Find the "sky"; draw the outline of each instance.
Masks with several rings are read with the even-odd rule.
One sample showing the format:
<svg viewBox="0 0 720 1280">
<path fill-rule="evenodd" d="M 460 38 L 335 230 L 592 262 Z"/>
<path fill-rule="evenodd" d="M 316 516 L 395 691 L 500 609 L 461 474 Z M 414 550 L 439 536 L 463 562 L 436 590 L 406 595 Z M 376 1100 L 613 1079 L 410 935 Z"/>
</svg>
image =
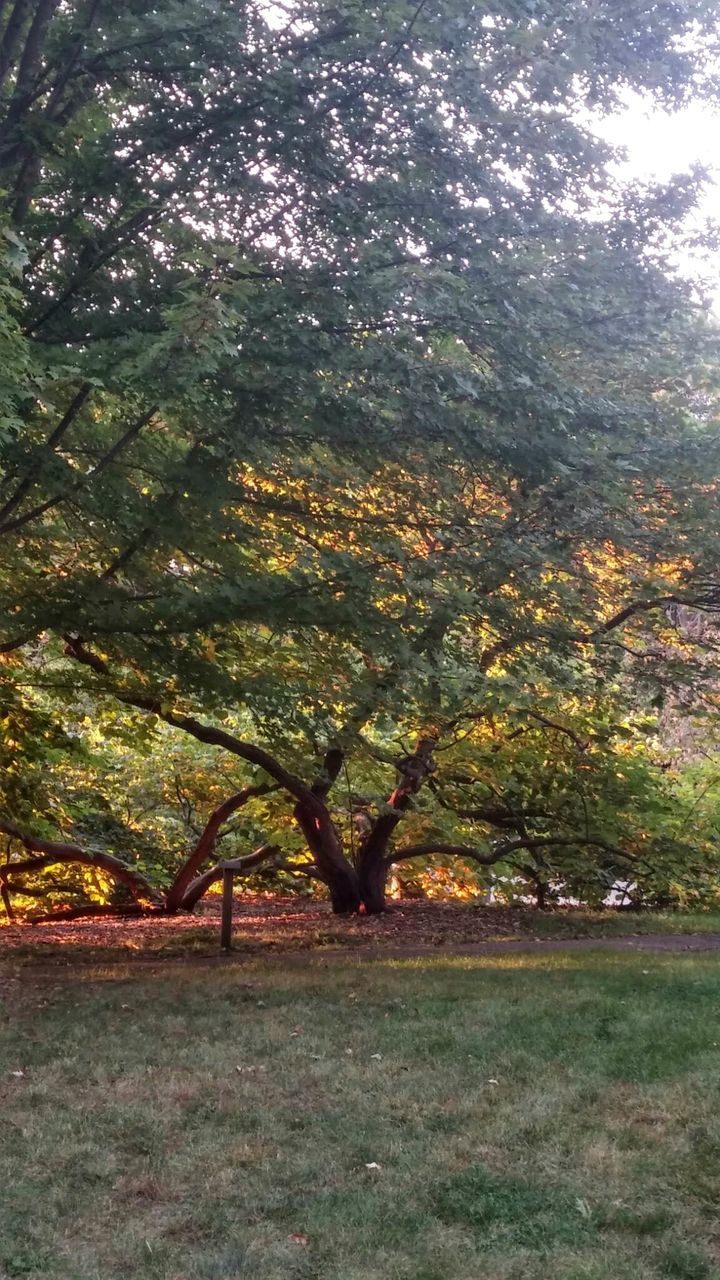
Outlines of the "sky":
<svg viewBox="0 0 720 1280">
<path fill-rule="evenodd" d="M 720 109 L 712 110 L 706 103 L 696 102 L 675 113 L 664 112 L 648 106 L 638 95 L 629 96 L 625 109 L 595 124 L 596 131 L 612 144 L 624 147 L 627 153 L 627 160 L 619 166 L 620 173 L 629 177 L 665 180 L 699 162 L 713 173 L 699 211 L 701 217 L 720 219 Z M 720 315 L 720 256 L 712 270 L 715 311 Z M 692 271 L 692 261 L 680 262 Z"/>
</svg>

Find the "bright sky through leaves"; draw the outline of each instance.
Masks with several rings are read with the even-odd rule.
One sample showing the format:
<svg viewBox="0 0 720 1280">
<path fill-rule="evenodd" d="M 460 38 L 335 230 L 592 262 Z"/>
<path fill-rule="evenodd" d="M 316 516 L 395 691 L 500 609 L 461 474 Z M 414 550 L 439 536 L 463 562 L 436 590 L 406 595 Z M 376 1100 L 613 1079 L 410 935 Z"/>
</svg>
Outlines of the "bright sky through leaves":
<svg viewBox="0 0 720 1280">
<path fill-rule="evenodd" d="M 720 111 L 712 109 L 707 102 L 697 101 L 676 112 L 659 111 L 637 94 L 627 95 L 627 108 L 603 120 L 597 128 L 599 133 L 609 142 L 626 150 L 627 160 L 618 167 L 622 177 L 664 182 L 696 165 L 700 165 L 708 171 L 708 186 L 692 224 L 701 227 L 706 221 L 720 221 Z M 720 257 L 700 260 L 683 253 L 680 262 L 694 273 L 697 269 L 709 282 L 715 299 L 714 308 L 720 313 Z"/>
</svg>

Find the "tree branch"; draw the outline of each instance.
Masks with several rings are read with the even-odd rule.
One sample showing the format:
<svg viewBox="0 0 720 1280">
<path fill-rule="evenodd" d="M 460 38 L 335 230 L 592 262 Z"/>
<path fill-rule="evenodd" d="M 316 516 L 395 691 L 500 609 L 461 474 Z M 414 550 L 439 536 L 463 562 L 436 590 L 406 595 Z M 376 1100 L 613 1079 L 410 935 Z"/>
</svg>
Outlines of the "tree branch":
<svg viewBox="0 0 720 1280">
<path fill-rule="evenodd" d="M 0 877 L 12 887 L 17 887 L 12 883 L 17 876 L 41 871 L 50 866 L 63 863 L 86 865 L 104 870 L 127 887 L 137 902 L 144 900 L 156 901 L 156 891 L 143 875 L 112 855 L 101 851 L 89 852 L 72 843 L 55 841 L 37 836 L 4 819 L 0 819 L 0 831 L 21 843 L 28 851 L 37 853 L 41 856 L 0 866 Z"/>
<path fill-rule="evenodd" d="M 590 744 L 589 740 L 583 741 L 572 729 L 549 718 L 540 713 L 529 710 L 523 713 L 544 726 L 567 736 L 574 744 L 580 752 L 585 752 Z"/>
<path fill-rule="evenodd" d="M 260 847 L 252 853 L 241 858 L 222 862 L 217 864 L 201 875 L 195 878 L 188 886 L 180 904 L 182 910 L 192 911 L 199 901 L 213 884 L 222 879 L 224 869 L 230 868 L 237 874 L 242 874 L 268 860 L 280 852 L 279 845 L 267 844 Z"/>
<path fill-rule="evenodd" d="M 23 29 L 30 7 L 30 0 L 17 0 L 8 19 L 0 47 L 0 88 L 4 83 L 6 77 L 14 62 L 19 47 Z"/>
<path fill-rule="evenodd" d="M 595 629 L 586 633 L 577 633 L 571 638 L 582 643 L 587 643 L 612 631 L 634 616 L 661 608 L 673 603 L 679 604 L 685 603 L 692 607 L 693 601 L 683 601 L 678 595 L 668 595 L 648 600 L 633 602 L 603 622 Z"/>
<path fill-rule="evenodd" d="M 470 846 L 438 842 L 432 842 L 410 846 L 394 851 L 386 860 L 387 867 L 408 859 L 439 854 L 466 857 L 483 865 L 493 865 L 515 851 L 522 849 L 532 850 L 555 847 L 574 847 L 585 846 L 596 847 L 625 861 L 634 862 L 633 856 L 622 849 L 599 838 L 580 836 L 572 837 L 544 836 L 542 837 L 521 837 L 496 845 L 494 849 L 483 852 Z"/>
<path fill-rule="evenodd" d="M 264 795 L 277 789 L 277 784 L 267 783 L 248 786 L 230 796 L 214 810 L 201 833 L 193 850 L 178 871 L 167 893 L 166 904 L 168 910 L 172 912 L 178 909 L 190 884 L 197 875 L 203 863 L 212 853 L 221 827 L 233 813 L 248 803 L 252 798 Z"/>
<path fill-rule="evenodd" d="M 464 857 L 484 865 L 491 865 L 501 859 L 502 855 L 494 851 L 483 853 L 473 847 L 457 844 L 438 842 L 431 842 L 406 847 L 395 851 L 385 859 L 387 867 L 406 860 L 435 855 L 443 855 Z"/>
<path fill-rule="evenodd" d="M 85 383 L 73 399 L 58 425 L 51 434 L 43 448 L 43 453 L 52 452 L 72 423 L 92 390 L 92 384 Z M 0 510 L 0 532 L 8 516 L 15 510 L 31 487 L 40 469 L 37 465 L 30 467 L 27 474 L 17 487 L 15 491 Z"/>
<path fill-rule="evenodd" d="M 426 779 L 431 776 L 435 768 L 433 753 L 436 743 L 435 737 L 422 737 L 411 754 L 395 762 L 399 775 L 399 781 L 388 799 L 387 807 L 375 820 L 360 846 L 358 857 L 358 869 L 364 869 L 382 864 L 389 839 Z"/>
<path fill-rule="evenodd" d="M 141 431 L 150 421 L 157 411 L 157 405 L 130 426 L 89 472 L 83 475 L 65 491 L 52 497 L 16 518 L 0 525 L 0 535 L 15 531 L 66 500 L 73 494 L 85 487 L 106 469 L 123 450 L 139 435 Z"/>
<path fill-rule="evenodd" d="M 30 917 L 27 922 L 32 925 L 36 924 L 58 922 L 65 922 L 86 917 L 111 916 L 130 917 L 165 914 L 163 908 L 153 907 L 144 907 L 138 903 L 131 905 L 114 906 L 109 904 L 87 904 L 54 911 Z"/>
<path fill-rule="evenodd" d="M 166 723 L 181 729 L 206 744 L 220 747 L 262 769 L 282 787 L 299 800 L 320 820 L 327 814 L 325 806 L 308 785 L 282 765 L 271 753 L 256 745 L 237 738 L 226 731 L 203 723 L 191 716 L 182 715 L 167 708 L 160 697 L 143 695 L 111 683 L 107 690 L 122 703 L 156 715 Z M 80 637 L 65 635 L 65 653 L 96 672 L 112 682 L 112 673 L 108 663 L 85 647 Z"/>
<path fill-rule="evenodd" d="M 443 795 L 440 785 L 432 778 L 427 781 L 440 806 L 460 818 L 486 822 L 498 828 L 511 828 L 522 832 L 527 819 L 546 818 L 548 813 L 540 809 L 525 809 L 520 812 L 513 811 L 506 802 L 500 801 L 466 807 L 458 807 L 449 802 Z M 478 779 L 468 781 L 482 782 Z"/>
</svg>

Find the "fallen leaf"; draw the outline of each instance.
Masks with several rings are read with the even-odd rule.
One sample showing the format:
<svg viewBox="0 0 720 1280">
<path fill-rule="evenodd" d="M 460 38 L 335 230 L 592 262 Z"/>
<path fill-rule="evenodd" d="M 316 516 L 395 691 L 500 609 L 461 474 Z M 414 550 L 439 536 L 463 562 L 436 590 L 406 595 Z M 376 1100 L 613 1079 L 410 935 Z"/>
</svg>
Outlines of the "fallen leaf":
<svg viewBox="0 0 720 1280">
<path fill-rule="evenodd" d="M 296 1232 L 289 1235 L 289 1240 L 294 1243 L 303 1246 L 307 1246 L 309 1242 L 309 1238 L 305 1233 Z"/>
</svg>

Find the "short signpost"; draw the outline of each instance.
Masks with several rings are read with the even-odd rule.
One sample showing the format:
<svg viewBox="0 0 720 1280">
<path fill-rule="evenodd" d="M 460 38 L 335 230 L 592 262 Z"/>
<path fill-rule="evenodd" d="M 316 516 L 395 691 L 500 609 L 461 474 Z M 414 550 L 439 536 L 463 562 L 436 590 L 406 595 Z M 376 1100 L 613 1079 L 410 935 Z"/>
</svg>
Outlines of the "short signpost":
<svg viewBox="0 0 720 1280">
<path fill-rule="evenodd" d="M 233 897 L 234 877 L 236 865 L 233 861 L 221 863 L 223 884 L 222 895 L 221 929 L 220 944 L 223 951 L 228 952 L 232 950 Z"/>
</svg>

